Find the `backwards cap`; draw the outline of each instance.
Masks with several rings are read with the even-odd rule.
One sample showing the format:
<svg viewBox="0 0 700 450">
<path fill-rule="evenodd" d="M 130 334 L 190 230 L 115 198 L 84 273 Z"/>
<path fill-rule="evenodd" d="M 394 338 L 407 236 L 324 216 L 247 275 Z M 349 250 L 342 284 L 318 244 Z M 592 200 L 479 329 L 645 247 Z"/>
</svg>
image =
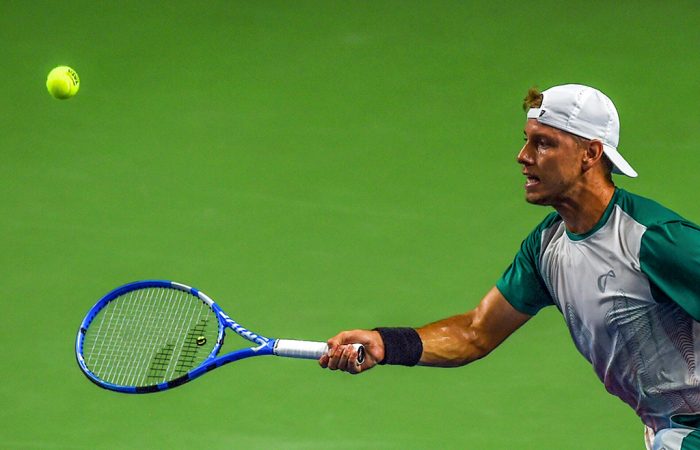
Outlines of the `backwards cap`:
<svg viewBox="0 0 700 450">
<path fill-rule="evenodd" d="M 619 135 L 620 126 L 618 113 L 612 101 L 604 94 L 598 90 L 587 86 L 575 84 L 569 84 L 552 87 L 542 92 L 543 98 L 541 107 L 528 109 L 527 119 L 536 119 L 541 123 L 570 133 L 584 138 L 602 141 L 604 152 L 614 165 L 613 172 L 636 178 L 637 173 L 618 151 Z"/>
</svg>

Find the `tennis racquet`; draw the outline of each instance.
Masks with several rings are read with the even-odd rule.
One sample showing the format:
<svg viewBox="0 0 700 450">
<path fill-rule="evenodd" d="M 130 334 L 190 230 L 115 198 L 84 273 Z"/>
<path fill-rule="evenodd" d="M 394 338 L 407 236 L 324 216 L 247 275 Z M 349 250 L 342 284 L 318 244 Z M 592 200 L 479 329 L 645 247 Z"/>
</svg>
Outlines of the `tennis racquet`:
<svg viewBox="0 0 700 450">
<path fill-rule="evenodd" d="M 150 280 L 130 283 L 109 292 L 92 307 L 80 325 L 75 346 L 77 361 L 84 374 L 93 382 L 102 388 L 125 393 L 146 393 L 162 391 L 179 386 L 225 364 L 247 358 L 266 355 L 274 355 L 295 358 L 318 359 L 329 350 L 327 344 L 318 342 L 268 338 L 248 330 L 232 319 L 209 297 L 197 289 L 173 281 Z M 227 327 L 255 345 L 249 348 L 244 348 L 219 356 Z M 358 365 L 364 360 L 364 348 L 359 344 L 353 344 L 358 353 Z"/>
</svg>

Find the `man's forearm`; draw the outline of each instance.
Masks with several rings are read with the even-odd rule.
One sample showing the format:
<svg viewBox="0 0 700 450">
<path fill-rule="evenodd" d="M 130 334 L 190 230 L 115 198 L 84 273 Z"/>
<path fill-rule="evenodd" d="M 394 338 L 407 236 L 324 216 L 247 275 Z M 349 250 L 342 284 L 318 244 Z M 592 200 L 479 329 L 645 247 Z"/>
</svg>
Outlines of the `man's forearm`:
<svg viewBox="0 0 700 450">
<path fill-rule="evenodd" d="M 479 337 L 479 333 L 473 327 L 474 311 L 468 313 L 454 316 L 432 323 L 417 329 L 423 344 L 423 352 L 419 364 L 428 366 L 449 367 L 456 367 L 465 365 L 484 356 L 489 353 L 491 349 L 487 347 L 486 342 Z"/>
</svg>

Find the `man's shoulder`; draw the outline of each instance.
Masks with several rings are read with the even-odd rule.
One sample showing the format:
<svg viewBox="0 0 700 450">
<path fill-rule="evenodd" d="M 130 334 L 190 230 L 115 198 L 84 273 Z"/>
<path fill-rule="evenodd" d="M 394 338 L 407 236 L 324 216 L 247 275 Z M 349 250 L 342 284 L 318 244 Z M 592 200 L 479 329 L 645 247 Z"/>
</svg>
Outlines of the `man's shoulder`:
<svg viewBox="0 0 700 450">
<path fill-rule="evenodd" d="M 563 220 L 559 214 L 555 211 L 550 213 L 538 224 L 534 227 L 524 240 L 521 249 L 521 251 L 528 249 L 535 254 L 539 253 L 543 240 L 548 241 L 547 237 L 558 229 L 559 225 L 563 224 Z"/>
<path fill-rule="evenodd" d="M 614 201 L 622 210 L 637 222 L 648 228 L 676 222 L 690 222 L 674 211 L 652 199 L 617 188 L 616 195 Z"/>
<path fill-rule="evenodd" d="M 559 224 L 563 222 L 562 218 L 555 210 L 546 216 L 533 230 L 530 234 L 540 234 L 546 230 L 552 229 Z"/>
</svg>

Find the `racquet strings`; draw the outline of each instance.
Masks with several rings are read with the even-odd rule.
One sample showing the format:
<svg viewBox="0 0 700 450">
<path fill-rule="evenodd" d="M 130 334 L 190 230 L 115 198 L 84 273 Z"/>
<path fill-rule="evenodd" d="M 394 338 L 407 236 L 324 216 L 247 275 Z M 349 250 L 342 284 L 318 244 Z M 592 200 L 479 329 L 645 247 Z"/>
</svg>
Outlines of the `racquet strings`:
<svg viewBox="0 0 700 450">
<path fill-rule="evenodd" d="M 202 363 L 209 355 L 215 346 L 218 335 L 218 318 L 208 305 L 196 296 L 177 288 L 141 288 L 125 293 L 108 303 L 94 318 L 87 328 L 83 345 L 83 356 L 87 367 L 99 378 L 109 383 L 124 386 L 149 386 L 176 379 Z"/>
</svg>

